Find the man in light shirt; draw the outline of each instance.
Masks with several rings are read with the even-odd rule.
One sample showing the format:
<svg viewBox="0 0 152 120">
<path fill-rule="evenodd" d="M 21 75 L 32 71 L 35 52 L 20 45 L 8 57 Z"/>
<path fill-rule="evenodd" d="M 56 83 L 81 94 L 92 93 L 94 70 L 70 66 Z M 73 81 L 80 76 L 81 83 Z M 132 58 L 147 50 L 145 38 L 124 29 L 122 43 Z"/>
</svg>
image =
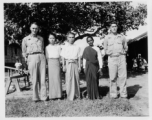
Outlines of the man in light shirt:
<svg viewBox="0 0 152 120">
<path fill-rule="evenodd" d="M 105 52 L 108 56 L 108 65 L 109 69 L 110 83 L 110 97 L 112 98 L 116 98 L 118 97 L 117 84 L 117 77 L 119 80 L 119 86 L 120 90 L 119 91 L 120 97 L 125 98 L 127 98 L 126 80 L 127 78 L 126 60 L 126 53 L 128 49 L 127 42 L 124 36 L 120 34 L 117 33 L 117 31 L 118 27 L 116 23 L 114 22 L 115 23 L 111 23 L 110 28 L 111 31 L 110 32 L 105 38 L 104 43 L 104 48 Z"/>
<path fill-rule="evenodd" d="M 45 101 L 47 100 L 46 87 L 45 79 L 46 77 L 46 61 L 44 53 L 44 41 L 42 37 L 38 35 L 37 35 L 39 27 L 37 24 L 38 23 L 32 23 L 30 27 L 31 33 L 31 34 L 25 37 L 22 42 L 22 50 L 23 56 L 27 62 L 29 71 L 33 84 L 33 101 L 37 102 L 38 101 L 42 100 L 46 103 Z M 40 94 L 39 96 L 39 92 L 40 90 Z"/>
</svg>

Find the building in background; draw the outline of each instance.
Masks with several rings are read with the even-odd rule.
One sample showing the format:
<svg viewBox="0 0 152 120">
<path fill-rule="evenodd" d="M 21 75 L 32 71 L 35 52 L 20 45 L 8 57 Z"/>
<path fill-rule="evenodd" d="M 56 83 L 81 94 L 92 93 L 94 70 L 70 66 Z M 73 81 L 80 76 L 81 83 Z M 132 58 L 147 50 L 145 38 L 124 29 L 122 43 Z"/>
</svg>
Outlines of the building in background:
<svg viewBox="0 0 152 120">
<path fill-rule="evenodd" d="M 148 41 L 147 32 L 145 32 L 141 34 L 134 38 L 129 40 L 128 43 L 128 49 L 127 60 L 128 68 L 131 68 L 133 63 L 132 60 L 132 59 L 137 57 L 139 53 L 140 55 L 141 53 L 141 57 L 144 58 L 148 63 Z"/>
<path fill-rule="evenodd" d="M 5 46 L 5 52 L 4 50 L 5 54 L 4 52 L 5 56 L 5 66 L 16 67 L 14 65 L 16 61 L 16 59 L 20 59 L 21 63 L 24 63 L 24 59 L 22 55 L 22 51 L 21 46 L 17 43 L 6 43 Z"/>
</svg>

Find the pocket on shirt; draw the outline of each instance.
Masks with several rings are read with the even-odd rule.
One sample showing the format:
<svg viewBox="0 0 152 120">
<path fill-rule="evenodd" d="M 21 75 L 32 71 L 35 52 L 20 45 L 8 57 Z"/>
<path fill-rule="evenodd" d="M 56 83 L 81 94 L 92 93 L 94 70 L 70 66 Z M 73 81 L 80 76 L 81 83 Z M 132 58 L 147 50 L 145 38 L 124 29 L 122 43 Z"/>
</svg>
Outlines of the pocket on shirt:
<svg viewBox="0 0 152 120">
<path fill-rule="evenodd" d="M 116 47 L 119 52 L 123 52 L 123 48 L 122 41 L 120 40 L 117 41 L 117 46 Z"/>
<path fill-rule="evenodd" d="M 115 42 L 109 42 L 108 45 L 108 54 L 107 52 L 108 55 L 112 54 L 114 43 Z"/>
</svg>

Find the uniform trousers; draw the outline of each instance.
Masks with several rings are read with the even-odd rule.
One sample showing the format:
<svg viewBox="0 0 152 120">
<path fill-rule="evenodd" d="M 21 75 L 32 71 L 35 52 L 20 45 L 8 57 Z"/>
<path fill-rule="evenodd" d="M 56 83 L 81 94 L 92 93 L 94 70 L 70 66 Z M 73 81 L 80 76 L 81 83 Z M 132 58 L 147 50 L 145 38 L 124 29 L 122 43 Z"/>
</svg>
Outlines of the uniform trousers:
<svg viewBox="0 0 152 120">
<path fill-rule="evenodd" d="M 126 57 L 125 55 L 121 55 L 116 57 L 110 57 L 109 55 L 108 60 L 109 73 L 110 79 L 110 97 L 116 98 L 118 94 L 119 94 L 120 93 L 120 97 L 127 97 L 126 82 L 127 77 L 126 62 Z M 117 89 L 117 85 L 118 85 L 120 89 L 119 92 L 119 93 L 118 93 Z"/>
<path fill-rule="evenodd" d="M 31 78 L 33 85 L 33 99 L 34 101 L 39 100 L 46 100 L 47 98 L 46 83 L 46 60 L 44 54 L 31 54 L 33 55 L 28 55 L 28 67 L 31 77 Z"/>
</svg>

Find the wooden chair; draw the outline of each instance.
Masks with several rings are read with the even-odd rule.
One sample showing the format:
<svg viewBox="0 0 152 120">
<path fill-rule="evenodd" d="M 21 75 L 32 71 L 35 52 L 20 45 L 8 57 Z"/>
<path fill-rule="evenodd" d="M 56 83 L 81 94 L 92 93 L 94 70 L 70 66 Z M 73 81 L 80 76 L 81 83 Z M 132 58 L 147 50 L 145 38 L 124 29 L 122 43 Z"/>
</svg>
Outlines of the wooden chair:
<svg viewBox="0 0 152 120">
<path fill-rule="evenodd" d="M 19 84 L 19 78 L 25 77 L 24 78 L 25 82 L 24 80 L 26 86 L 26 81 L 27 81 L 29 85 L 29 80 L 28 71 L 23 70 L 19 70 L 15 68 L 11 67 L 5 66 L 5 69 L 8 69 L 8 75 L 6 76 L 5 74 L 5 79 L 7 79 L 5 88 L 5 92 L 6 96 L 9 90 L 9 88 L 13 80 L 14 80 L 15 85 L 17 92 L 21 92 L 21 90 Z M 19 73 L 21 72 L 24 74 Z"/>
</svg>

